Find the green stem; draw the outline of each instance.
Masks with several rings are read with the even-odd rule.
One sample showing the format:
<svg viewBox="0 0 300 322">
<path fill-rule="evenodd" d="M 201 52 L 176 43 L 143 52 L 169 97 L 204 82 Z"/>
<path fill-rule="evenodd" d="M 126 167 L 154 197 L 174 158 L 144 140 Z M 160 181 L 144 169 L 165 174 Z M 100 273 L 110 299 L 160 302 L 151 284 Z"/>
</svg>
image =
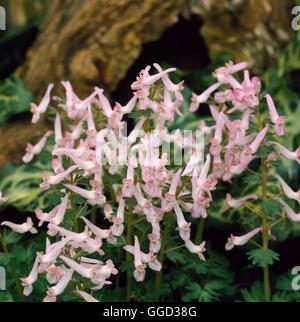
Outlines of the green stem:
<svg viewBox="0 0 300 322">
<path fill-rule="evenodd" d="M 203 236 L 205 224 L 205 219 L 201 217 L 199 220 L 199 222 L 196 234 L 195 240 L 195 244 L 197 245 L 201 243 L 203 239 Z"/>
<path fill-rule="evenodd" d="M 127 245 L 131 245 L 132 241 L 132 214 L 130 210 L 127 215 L 127 237 L 126 239 Z M 132 280 L 132 278 L 129 271 L 127 269 L 127 301 L 130 301 L 131 299 Z M 129 262 L 131 258 L 131 256 L 129 252 L 126 252 L 126 261 Z"/>
<path fill-rule="evenodd" d="M 9 262 L 9 267 L 12 274 L 13 279 L 14 279 L 17 291 L 20 297 L 24 300 L 26 300 L 25 296 L 23 294 L 22 289 L 18 276 L 15 264 L 9 255 L 9 253 L 8 248 L 4 239 L 0 233 L 0 243 L 4 253 L 5 253 L 6 256 L 8 256 Z"/>
<path fill-rule="evenodd" d="M 166 225 L 163 232 L 162 239 L 161 249 L 158 256 L 158 260 L 159 260 L 162 266 L 163 266 L 164 257 L 166 252 L 165 251 L 166 242 L 169 231 L 169 227 L 170 226 Z M 162 270 L 161 270 L 157 272 L 156 271 L 155 280 L 155 288 L 158 289 L 159 289 L 161 285 L 162 275 Z"/>
<path fill-rule="evenodd" d="M 271 297 L 270 285 L 269 266 L 270 265 L 265 265 L 263 268 L 263 279 L 264 297 L 266 302 L 269 302 Z M 266 163 L 264 159 L 261 159 L 261 180 L 262 194 L 262 198 L 263 200 L 267 200 L 267 178 Z M 262 214 L 262 229 L 263 249 L 266 250 L 269 248 L 268 231 L 268 219 L 267 215 L 264 211 Z"/>
</svg>

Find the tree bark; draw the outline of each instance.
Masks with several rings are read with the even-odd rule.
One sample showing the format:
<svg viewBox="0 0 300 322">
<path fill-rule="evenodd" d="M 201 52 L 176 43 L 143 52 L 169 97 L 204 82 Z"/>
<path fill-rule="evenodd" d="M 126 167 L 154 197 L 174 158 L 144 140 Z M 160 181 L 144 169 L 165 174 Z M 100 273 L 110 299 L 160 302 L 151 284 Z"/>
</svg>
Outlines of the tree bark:
<svg viewBox="0 0 300 322">
<path fill-rule="evenodd" d="M 121 79 L 125 76 L 127 70 L 139 55 L 144 43 L 158 39 L 163 31 L 174 23 L 185 4 L 184 0 L 91 0 L 87 1 L 83 0 L 53 0 L 42 31 L 33 47 L 29 52 L 27 60 L 23 66 L 19 69 L 18 73 L 29 88 L 35 94 L 40 94 L 41 88 L 45 88 L 49 82 L 59 83 L 62 79 L 69 79 L 79 95 L 87 95 L 96 84 L 106 89 L 113 90 Z"/>
</svg>

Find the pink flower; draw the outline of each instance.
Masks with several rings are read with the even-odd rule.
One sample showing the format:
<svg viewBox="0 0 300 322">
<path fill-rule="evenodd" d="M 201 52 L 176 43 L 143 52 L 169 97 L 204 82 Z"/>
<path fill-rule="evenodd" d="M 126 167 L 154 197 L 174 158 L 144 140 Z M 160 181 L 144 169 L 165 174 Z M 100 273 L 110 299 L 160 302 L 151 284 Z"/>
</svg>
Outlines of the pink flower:
<svg viewBox="0 0 300 322">
<path fill-rule="evenodd" d="M 135 82 L 133 82 L 131 86 L 132 90 L 139 92 L 137 93 L 144 92 L 148 92 L 149 86 L 153 84 L 164 76 L 171 72 L 176 71 L 176 69 L 174 68 L 170 68 L 164 71 L 158 73 L 154 75 L 149 75 L 150 66 L 148 66 L 143 70 L 141 71 Z"/>
<path fill-rule="evenodd" d="M 229 207 L 234 208 L 238 208 L 245 204 L 246 201 L 249 200 L 256 200 L 259 198 L 254 194 L 250 194 L 243 197 L 239 199 L 233 199 L 229 193 L 227 193 L 226 196 L 226 202 Z"/>
<path fill-rule="evenodd" d="M 205 258 L 203 254 L 205 251 L 206 250 L 205 247 L 206 242 L 204 241 L 200 244 L 199 245 L 195 245 L 190 239 L 186 240 L 185 241 L 185 245 L 188 250 L 192 253 L 197 254 L 201 260 L 205 261 Z"/>
<path fill-rule="evenodd" d="M 108 229 L 103 230 L 98 227 L 94 225 L 85 217 L 81 217 L 81 218 L 89 228 L 95 236 L 96 236 L 102 239 L 107 239 L 111 235 L 111 231 Z"/>
<path fill-rule="evenodd" d="M 38 225 L 39 227 L 43 225 L 44 222 L 49 222 L 56 214 L 58 210 L 60 205 L 56 205 L 49 213 L 44 212 L 39 208 L 38 207 L 35 211 L 36 218 L 39 219 L 39 223 Z"/>
<path fill-rule="evenodd" d="M 134 195 L 139 206 L 141 206 L 144 213 L 147 217 L 150 222 L 151 220 L 151 218 L 156 215 L 152 204 L 150 200 L 146 199 L 142 194 L 139 184 L 137 184 L 135 188 Z"/>
<path fill-rule="evenodd" d="M 72 240 L 72 237 L 67 237 L 60 241 L 46 247 L 46 253 L 44 254 L 40 252 L 37 252 L 37 257 L 38 257 L 40 262 L 45 264 L 49 264 L 54 262 L 57 258 L 66 244 Z"/>
<path fill-rule="evenodd" d="M 43 302 L 56 302 L 56 299 L 58 295 L 62 294 L 69 283 L 71 279 L 73 274 L 73 270 L 71 269 L 69 269 L 56 285 L 50 288 L 48 288 L 47 295 L 44 299 Z"/>
<path fill-rule="evenodd" d="M 10 228 L 14 231 L 18 233 L 23 234 L 27 232 L 29 232 L 33 234 L 35 234 L 38 232 L 33 226 L 32 218 L 28 217 L 25 223 L 21 224 L 17 224 L 7 221 L 3 221 L 1 224 L 1 226 L 6 226 Z"/>
<path fill-rule="evenodd" d="M 194 112 L 198 110 L 200 104 L 206 102 L 211 94 L 218 88 L 222 85 L 219 83 L 215 83 L 209 87 L 201 94 L 200 95 L 192 94 L 192 101 L 190 105 L 189 110 L 190 112 Z"/>
<path fill-rule="evenodd" d="M 285 131 L 284 125 L 286 118 L 287 117 L 283 115 L 279 116 L 271 96 L 268 94 L 264 96 L 266 98 L 269 111 L 269 115 L 271 120 L 274 125 L 274 129 L 278 136 L 279 135 L 280 136 L 284 135 Z"/>
<path fill-rule="evenodd" d="M 65 275 L 66 271 L 66 268 L 63 266 L 57 266 L 54 264 L 53 264 L 49 266 L 46 271 L 47 272 L 46 277 L 47 281 L 51 284 L 57 284 L 61 278 Z"/>
<path fill-rule="evenodd" d="M 119 203 L 118 209 L 117 216 L 113 217 L 112 220 L 113 224 L 112 229 L 112 234 L 115 236 L 121 236 L 124 230 L 124 224 L 123 226 L 124 220 L 124 216 L 125 204 L 124 199 L 121 199 Z"/>
<path fill-rule="evenodd" d="M 174 208 L 176 216 L 178 229 L 179 231 L 180 237 L 185 241 L 189 239 L 190 239 L 190 229 L 191 223 L 188 223 L 185 219 L 181 209 L 178 204 L 176 200 L 174 203 Z"/>
<path fill-rule="evenodd" d="M 259 132 L 253 141 L 250 145 L 246 145 L 244 148 L 244 152 L 248 157 L 248 155 L 252 155 L 256 153 L 260 145 L 264 139 L 266 135 L 269 128 L 270 127 L 266 126 Z"/>
<path fill-rule="evenodd" d="M 300 222 L 300 213 L 295 213 L 295 212 L 284 200 L 280 198 L 280 199 L 277 200 L 283 205 L 283 206 L 285 210 L 287 217 L 291 220 L 295 222 Z"/>
<path fill-rule="evenodd" d="M 122 193 L 123 197 L 127 197 L 129 198 L 133 196 L 135 187 L 134 184 L 134 170 L 135 166 L 132 160 L 129 160 L 127 170 L 127 174 L 126 178 L 122 180 L 123 185 L 122 186 Z"/>
<path fill-rule="evenodd" d="M 135 240 L 134 247 L 134 264 L 135 268 L 134 273 L 134 277 L 137 282 L 141 282 L 144 280 L 145 276 L 145 264 L 143 264 L 139 241 L 136 235 L 134 239 Z"/>
<path fill-rule="evenodd" d="M 161 206 L 164 212 L 168 212 L 172 210 L 174 206 L 174 203 L 176 199 L 176 191 L 179 184 L 181 175 L 182 169 L 179 169 L 174 175 L 171 182 L 169 190 L 167 193 L 166 192 L 162 201 Z"/>
<path fill-rule="evenodd" d="M 162 76 L 162 80 L 164 84 L 164 85 L 169 92 L 174 92 L 177 100 L 183 101 L 183 97 L 181 93 L 181 92 L 183 88 L 184 81 L 179 82 L 181 83 L 175 84 L 169 79 L 168 74 L 166 74 Z M 161 72 L 162 74 L 163 70 L 159 64 L 155 63 L 152 65 L 157 69 L 160 74 Z"/>
<path fill-rule="evenodd" d="M 282 178 L 281 176 L 276 173 L 275 172 L 273 176 L 279 181 L 283 190 L 285 194 L 289 199 L 293 199 L 297 201 L 300 205 L 300 190 L 299 190 L 296 192 L 293 191 Z"/>
<path fill-rule="evenodd" d="M 293 160 L 295 160 L 300 166 L 300 147 L 298 147 L 295 151 L 291 151 L 289 150 L 285 147 L 279 143 L 274 141 L 270 141 L 265 144 L 267 145 L 276 145 L 279 149 L 282 155 L 288 159 Z"/>
<path fill-rule="evenodd" d="M 244 245 L 253 237 L 259 232 L 263 229 L 260 227 L 258 227 L 256 228 L 244 235 L 240 236 L 234 236 L 232 233 L 228 240 L 226 244 L 225 247 L 226 250 L 230 250 L 235 246 L 240 246 Z"/>
<path fill-rule="evenodd" d="M 62 237 L 70 238 L 70 241 L 74 241 L 78 243 L 86 241 L 89 237 L 90 237 L 91 233 L 88 228 L 88 226 L 85 226 L 84 231 L 81 233 L 76 233 L 72 231 L 70 231 L 62 227 L 60 227 L 54 224 L 50 223 L 48 226 L 49 232 L 48 230 L 48 235 L 52 236 L 56 235 L 57 231 Z"/>
<path fill-rule="evenodd" d="M 40 188 L 45 190 L 49 188 L 51 186 L 49 185 L 54 185 L 58 184 L 71 174 L 72 172 L 78 168 L 78 167 L 79 166 L 76 165 L 72 166 L 66 170 L 58 174 L 51 176 L 50 176 L 46 174 L 43 178 L 43 183 L 40 184 Z"/>
<path fill-rule="evenodd" d="M 79 187 L 75 185 L 69 184 L 65 184 L 64 186 L 70 190 L 87 199 L 90 204 L 95 205 L 101 205 L 105 204 L 106 200 L 106 198 L 103 194 L 102 191 L 98 191 L 94 190 L 89 191 L 85 189 Z"/>
<path fill-rule="evenodd" d="M 114 110 L 118 112 L 123 115 L 126 114 L 130 113 L 133 109 L 135 105 L 137 100 L 137 96 L 134 94 L 133 96 L 128 102 L 125 106 L 121 106 L 120 104 L 116 102 Z"/>
<path fill-rule="evenodd" d="M 223 113 L 219 113 L 216 123 L 215 130 L 214 138 L 211 141 L 210 153 L 213 155 L 217 155 L 220 153 L 221 149 L 222 137 L 222 133 L 224 125 L 224 122 Z"/>
<path fill-rule="evenodd" d="M 50 221 L 52 224 L 59 225 L 63 222 L 64 218 L 68 205 L 69 198 L 69 194 L 67 193 L 64 197 L 61 202 L 58 206 L 57 210 L 54 217 L 50 218 Z"/>
<path fill-rule="evenodd" d="M 216 77 L 219 83 L 223 84 L 224 83 L 230 83 L 235 85 L 235 81 L 234 83 L 233 80 L 232 74 L 233 74 L 246 68 L 247 68 L 248 64 L 246 62 L 242 62 L 234 65 L 232 61 L 230 61 L 223 67 L 221 67 L 215 70 L 214 74 L 213 72 L 214 77 Z"/>
<path fill-rule="evenodd" d="M 202 159 L 202 155 L 195 152 L 193 152 L 183 172 L 182 171 L 182 176 L 185 176 L 191 174 Z"/>
<path fill-rule="evenodd" d="M 84 291 L 82 291 L 77 288 L 75 292 L 77 294 L 84 299 L 85 302 L 101 302 L 98 300 L 88 293 Z"/>
<path fill-rule="evenodd" d="M 108 128 L 119 128 L 122 117 L 122 114 L 117 110 L 112 110 L 112 108 L 108 100 L 103 94 L 103 90 L 96 87 L 95 89 L 98 96 L 100 102 L 99 106 L 102 108 L 104 114 L 108 119 Z"/>
<path fill-rule="evenodd" d="M 29 143 L 27 145 L 26 149 L 26 153 L 23 157 L 22 160 L 24 163 L 28 163 L 31 162 L 34 156 L 39 154 L 42 151 L 46 144 L 47 140 L 47 139 L 52 133 L 52 131 L 47 131 L 45 135 L 40 139 L 36 145 L 34 145 L 34 146 Z"/>
<path fill-rule="evenodd" d="M 38 266 L 39 264 L 38 257 L 36 257 L 34 264 L 30 273 L 28 277 L 24 278 L 20 278 L 21 282 L 21 283 L 24 288 L 23 294 L 26 296 L 29 296 L 32 292 L 33 288 L 32 285 L 36 282 L 38 275 Z"/>
<path fill-rule="evenodd" d="M 82 131 L 83 124 L 83 120 L 80 120 L 74 128 L 73 128 L 71 132 L 66 131 L 65 134 L 66 140 L 73 142 L 78 139 L 79 139 Z"/>
<path fill-rule="evenodd" d="M 36 104 L 32 103 L 31 104 L 31 112 L 33 113 L 32 122 L 33 123 L 37 123 L 39 120 L 41 114 L 45 113 L 47 109 L 51 99 L 51 92 L 54 86 L 52 83 L 48 85 L 46 92 L 42 100 L 38 106 Z"/>
<path fill-rule="evenodd" d="M 62 133 L 62 128 L 61 119 L 59 113 L 56 114 L 55 123 L 55 142 L 57 146 L 62 146 L 64 143 L 64 141 Z"/>
</svg>

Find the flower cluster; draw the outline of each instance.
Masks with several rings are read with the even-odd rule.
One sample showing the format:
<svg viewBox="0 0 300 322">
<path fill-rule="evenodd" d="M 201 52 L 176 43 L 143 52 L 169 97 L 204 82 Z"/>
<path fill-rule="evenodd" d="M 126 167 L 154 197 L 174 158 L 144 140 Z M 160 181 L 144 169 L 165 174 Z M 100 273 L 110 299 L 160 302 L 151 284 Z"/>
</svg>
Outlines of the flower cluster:
<svg viewBox="0 0 300 322">
<path fill-rule="evenodd" d="M 270 117 L 264 118 L 260 109 L 260 81 L 258 77 L 250 77 L 246 63 L 234 64 L 230 62 L 225 66 L 217 69 L 214 74 L 216 82 L 200 95 L 193 94 L 190 111 L 195 113 L 201 103 L 208 102 L 214 124 L 208 127 L 203 119 L 199 125 L 199 131 L 204 135 L 205 153 L 191 148 L 186 162 L 180 166 L 170 166 L 170 156 L 162 151 L 163 141 L 172 141 L 182 149 L 182 136 L 178 133 L 168 134 L 168 123 L 173 122 L 176 115 L 181 115 L 180 108 L 183 101 L 183 81 L 175 85 L 168 76 L 175 68 L 164 70 L 157 64 L 153 64 L 157 73 L 150 75 L 150 65 L 143 69 L 131 86 L 134 95 L 125 106 L 118 103 L 112 106 L 102 90 L 96 87 L 93 93 L 84 100 L 79 99 L 69 82 L 62 82 L 66 93 L 66 100 L 51 96 L 54 84 L 50 84 L 40 105 L 32 104 L 31 109 L 33 115 L 32 122 L 36 123 L 47 109 L 51 101 L 57 105 L 52 107 L 56 111 L 54 131 L 48 131 L 35 146 L 29 143 L 22 161 L 29 162 L 46 146 L 49 137 L 54 136 L 55 145 L 51 148 L 53 173 L 45 175 L 40 187 L 45 190 L 53 187 L 61 193 L 61 202 L 51 210 L 36 209 L 35 213 L 41 227 L 46 222 L 48 236 L 57 238 L 52 244 L 47 237 L 45 252 L 38 252 L 31 273 L 21 280 L 26 297 L 30 294 L 39 274 L 45 274 L 50 285 L 44 301 L 54 301 L 74 279 L 75 283 L 74 291 L 87 301 L 98 301 L 89 293 L 111 283 L 111 276 L 119 273 L 111 259 L 99 260 L 105 256 L 104 246 L 121 244 L 128 255 L 133 256 L 134 277 L 137 282 L 144 281 L 147 268 L 160 272 L 162 264 L 158 255 L 163 249 L 162 229 L 167 226 L 166 215 L 173 214 L 182 244 L 190 252 L 205 260 L 205 241 L 194 243 L 191 232 L 191 218 L 206 218 L 208 209 L 213 201 L 213 192 L 220 181 L 230 183 L 233 177 L 247 171 L 253 160 L 260 158 L 258 152 L 261 147 L 268 146 L 277 149 L 282 156 L 300 163 L 300 148 L 292 152 L 276 141 L 277 137 L 285 134 L 285 116 L 279 115 L 270 94 L 264 95 Z M 225 246 L 226 250 L 245 244 L 260 232 L 270 235 L 271 223 L 264 219 L 262 225 L 242 236 L 230 236 Z M 228 208 L 239 208 L 250 202 L 258 202 L 265 197 L 265 190 L 261 195 L 251 194 L 235 199 L 228 193 L 224 198 Z M 300 192 L 293 191 L 279 174 L 273 172 L 286 197 L 300 202 Z M 19 225 L 8 222 L 1 223 L 20 233 L 37 233 L 29 217 L 26 223 Z M 140 221 L 145 220 L 148 224 L 147 242 L 134 230 L 133 215 Z M 262 162 L 263 176 L 272 169 L 272 162 L 278 157 L 273 150 Z M 289 219 L 300 222 L 300 217 L 280 196 L 279 201 L 283 206 Z M 128 135 L 124 131 L 126 124 L 125 120 L 135 113 L 140 118 Z M 241 82 L 233 75 L 244 69 L 243 78 Z M 78 281 L 78 276 L 90 282 L 86 285 Z M 97 215 L 88 219 L 87 215 L 92 211 Z M 115 138 L 121 143 L 115 148 Z"/>
</svg>

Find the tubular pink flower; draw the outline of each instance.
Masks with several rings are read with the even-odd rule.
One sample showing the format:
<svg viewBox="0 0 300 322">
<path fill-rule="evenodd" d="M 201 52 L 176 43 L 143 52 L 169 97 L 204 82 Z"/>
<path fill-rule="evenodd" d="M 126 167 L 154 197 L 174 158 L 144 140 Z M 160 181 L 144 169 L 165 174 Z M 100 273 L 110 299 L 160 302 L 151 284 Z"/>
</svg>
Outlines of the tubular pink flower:
<svg viewBox="0 0 300 322">
<path fill-rule="evenodd" d="M 170 68 L 166 70 L 153 75 L 149 75 L 150 66 L 148 66 L 143 70 L 141 71 L 135 82 L 133 82 L 131 86 L 132 90 L 137 91 L 142 91 L 143 89 L 148 87 L 153 84 L 160 79 L 165 75 L 176 70 L 175 68 Z"/>
<path fill-rule="evenodd" d="M 55 261 L 60 254 L 62 250 L 68 242 L 69 243 L 72 239 L 72 237 L 67 237 L 60 241 L 46 247 L 46 253 L 44 254 L 40 252 L 37 252 L 37 256 L 40 262 L 46 264 L 55 262 Z"/>
<path fill-rule="evenodd" d="M 17 224 L 7 221 L 3 221 L 1 224 L 1 226 L 6 226 L 10 228 L 14 231 L 20 234 L 25 234 L 23 233 L 29 232 L 33 234 L 35 234 L 38 232 L 33 226 L 32 218 L 28 217 L 25 223 L 21 224 Z"/>
<path fill-rule="evenodd" d="M 109 229 L 104 230 L 94 225 L 85 217 L 81 217 L 81 218 L 89 228 L 95 236 L 96 236 L 102 239 L 106 239 L 110 236 L 111 232 Z"/>
<path fill-rule="evenodd" d="M 173 176 L 170 186 L 169 191 L 166 193 L 165 194 L 161 205 L 162 209 L 166 212 L 168 212 L 172 210 L 174 206 L 174 202 L 176 198 L 176 191 L 180 181 L 181 177 L 182 169 L 179 169 Z"/>
<path fill-rule="evenodd" d="M 194 112 L 198 110 L 200 104 L 206 102 L 211 94 L 218 88 L 222 85 L 219 83 L 215 83 L 209 87 L 201 94 L 200 95 L 192 94 L 192 102 L 189 108 L 190 113 L 191 112 Z"/>
<path fill-rule="evenodd" d="M 204 241 L 200 243 L 202 244 L 196 245 L 189 239 L 187 240 L 185 240 L 185 245 L 188 250 L 192 253 L 197 254 L 201 260 L 205 261 L 206 260 L 203 254 L 206 251 L 205 246 L 206 242 Z"/>
<path fill-rule="evenodd" d="M 115 236 L 121 236 L 124 230 L 124 224 L 123 226 L 124 221 L 124 217 L 125 203 L 124 199 L 121 199 L 119 203 L 118 209 L 117 216 L 113 217 L 112 220 L 113 224 L 112 229 L 112 234 Z"/>
<path fill-rule="evenodd" d="M 87 133 L 89 136 L 93 136 L 96 135 L 96 129 L 93 117 L 92 108 L 90 103 L 87 108 L 86 114 L 87 124 L 88 128 Z"/>
<path fill-rule="evenodd" d="M 48 137 L 52 134 L 52 131 L 47 131 L 45 135 L 39 140 L 37 144 L 33 146 L 29 143 L 27 145 L 26 149 L 26 153 L 23 157 L 22 160 L 24 163 L 28 163 L 31 162 L 34 156 L 39 154 L 43 149 L 45 146 L 47 142 Z"/>
<path fill-rule="evenodd" d="M 156 255 L 150 252 L 151 253 L 147 253 L 147 254 L 141 251 L 141 254 L 142 262 L 148 265 L 150 269 L 154 270 L 155 271 L 160 271 L 162 267 L 161 263 L 158 261 Z M 133 255 L 134 255 L 134 246 L 130 245 L 127 245 L 122 248 Z"/>
<path fill-rule="evenodd" d="M 47 295 L 44 299 L 43 301 L 46 302 L 56 302 L 56 299 L 58 295 L 62 294 L 69 283 L 71 279 L 73 274 L 73 270 L 71 269 L 69 269 L 56 285 L 50 288 L 48 288 Z"/>
<path fill-rule="evenodd" d="M 230 61 L 223 67 L 221 67 L 215 70 L 215 71 L 213 74 L 221 84 L 230 82 L 231 80 L 231 75 L 244 69 L 247 68 L 248 64 L 247 62 L 242 62 L 234 65 L 232 61 Z"/>
<path fill-rule="evenodd" d="M 84 291 L 82 291 L 77 288 L 75 292 L 77 294 L 82 298 L 83 298 L 85 302 L 101 302 L 98 300 L 88 293 Z"/>
<path fill-rule="evenodd" d="M 46 175 L 44 176 L 42 185 L 41 183 L 40 185 L 41 189 L 48 189 L 50 185 L 54 185 L 58 184 L 71 174 L 72 172 L 78 168 L 78 167 L 79 166 L 75 165 L 73 166 L 72 166 L 66 170 L 58 174 L 52 176 Z"/>
<path fill-rule="evenodd" d="M 279 174 L 275 173 L 273 175 L 279 182 L 286 196 L 290 199 L 296 200 L 300 205 L 300 190 L 299 190 L 296 192 L 292 190 L 282 178 Z"/>
<path fill-rule="evenodd" d="M 134 273 L 134 277 L 137 282 L 141 282 L 144 280 L 145 276 L 145 264 L 143 264 L 139 241 L 136 235 L 134 239 L 135 240 L 134 247 L 134 264 L 135 268 Z"/>
<path fill-rule="evenodd" d="M 67 193 L 62 200 L 59 206 L 58 207 L 54 217 L 50 219 L 50 222 L 58 226 L 59 225 L 63 222 L 64 218 L 68 205 L 69 197 L 69 193 Z"/>
<path fill-rule="evenodd" d="M 55 142 L 57 146 L 62 146 L 64 142 L 63 136 L 62 133 L 62 128 L 61 119 L 59 113 L 56 114 L 55 123 Z"/>
<path fill-rule="evenodd" d="M 34 263 L 34 264 L 30 273 L 28 277 L 24 278 L 20 278 L 21 283 L 24 288 L 23 294 L 26 296 L 29 296 L 32 292 L 33 288 L 32 285 L 36 282 L 38 275 L 38 271 L 39 261 L 37 256 Z"/>
<path fill-rule="evenodd" d="M 125 106 L 121 106 L 120 104 L 116 102 L 114 110 L 118 112 L 123 115 L 132 112 L 133 109 L 135 105 L 137 100 L 137 96 L 135 95 L 133 95 L 133 96 L 128 102 Z"/>
<path fill-rule="evenodd" d="M 83 277 L 90 279 L 92 276 L 92 274 L 93 268 L 89 268 L 85 267 L 81 264 L 80 264 L 73 260 L 65 256 L 60 256 L 60 260 L 61 258 L 70 268 L 71 269 L 79 274 Z"/>
<path fill-rule="evenodd" d="M 245 204 L 246 201 L 249 200 L 256 200 L 259 198 L 254 194 L 250 194 L 243 197 L 239 199 L 233 199 L 229 193 L 227 193 L 226 196 L 226 202 L 229 207 L 234 208 L 238 208 Z"/>
<path fill-rule="evenodd" d="M 35 211 L 36 218 L 39 219 L 39 223 L 38 225 L 39 227 L 43 225 L 44 222 L 49 222 L 56 214 L 58 210 L 60 205 L 58 205 L 52 209 L 49 213 L 45 213 L 39 208 L 38 207 Z"/>
<path fill-rule="evenodd" d="M 126 178 L 122 180 L 123 185 L 122 186 L 122 193 L 123 197 L 129 197 L 129 198 L 133 196 L 135 187 L 134 184 L 134 170 L 135 166 L 133 162 L 130 160 L 129 159 L 127 170 L 127 174 Z"/>
<path fill-rule="evenodd" d="M 87 190 L 79 187 L 75 185 L 69 184 L 65 184 L 64 186 L 70 190 L 76 193 L 86 199 L 87 199 L 90 204 L 94 205 L 98 204 L 101 205 L 105 203 L 106 202 L 106 198 L 105 197 L 102 193 L 101 191 L 92 190 L 90 191 Z"/>
<path fill-rule="evenodd" d="M 285 147 L 279 143 L 274 141 L 270 141 L 265 144 L 267 145 L 276 145 L 279 149 L 282 155 L 288 159 L 293 160 L 295 160 L 300 166 L 300 147 L 298 147 L 295 151 L 291 151 L 289 150 Z"/>
<path fill-rule="evenodd" d="M 283 205 L 283 206 L 285 210 L 287 217 L 291 220 L 295 222 L 300 222 L 300 213 L 295 213 L 295 212 L 284 200 L 280 198 L 280 199 L 277 200 Z"/>
<path fill-rule="evenodd" d="M 259 232 L 263 229 L 261 227 L 257 227 L 246 234 L 241 236 L 234 236 L 232 233 L 230 237 L 229 237 L 225 246 L 225 248 L 227 251 L 232 249 L 235 246 L 240 246 L 244 245 L 251 239 Z"/>
<path fill-rule="evenodd" d="M 223 113 L 219 113 L 216 124 L 215 129 L 215 133 L 213 138 L 211 141 L 210 153 L 213 155 L 217 155 L 220 154 L 221 149 L 222 137 L 222 133 L 224 126 L 224 122 Z"/>
<path fill-rule="evenodd" d="M 80 138 L 80 137 L 82 130 L 83 124 L 83 120 L 80 120 L 77 124 L 73 129 L 71 132 L 66 132 L 66 139 L 70 141 L 74 141 Z"/>
<path fill-rule="evenodd" d="M 74 241 L 78 243 L 86 241 L 90 236 L 91 234 L 88 227 L 89 226 L 85 226 L 84 231 L 80 233 L 76 233 L 68 230 L 62 227 L 60 227 L 54 224 L 50 223 L 49 225 L 48 223 L 48 227 L 51 232 L 58 232 L 62 237 L 71 238 L 70 241 Z"/>
<path fill-rule="evenodd" d="M 163 75 L 162 78 L 164 85 L 167 89 L 168 91 L 173 92 L 174 92 L 177 99 L 181 101 L 183 101 L 183 97 L 181 93 L 181 92 L 183 88 L 184 81 L 179 82 L 181 83 L 175 84 L 169 79 L 168 75 Z M 164 72 L 163 71 L 162 67 L 159 64 L 155 63 L 153 65 L 157 70 L 160 73 Z"/>
<path fill-rule="evenodd" d="M 179 231 L 180 236 L 184 241 L 190 239 L 190 229 L 191 223 L 188 223 L 185 219 L 181 209 L 179 206 L 179 205 L 176 200 L 174 203 L 174 208 L 176 216 L 178 229 Z"/>
<path fill-rule="evenodd" d="M 271 96 L 268 94 L 266 94 L 265 97 L 266 98 L 269 111 L 269 115 L 271 120 L 274 125 L 274 129 L 277 135 L 281 136 L 284 135 L 285 131 L 284 125 L 286 118 L 287 117 L 283 115 L 279 116 Z"/>
<path fill-rule="evenodd" d="M 45 113 L 47 109 L 51 99 L 51 92 L 54 86 L 52 83 L 48 85 L 46 92 L 42 100 L 38 106 L 36 104 L 32 103 L 31 104 L 31 112 L 33 113 L 32 122 L 33 123 L 37 123 L 39 120 L 41 114 Z"/>
<path fill-rule="evenodd" d="M 46 273 L 47 271 L 46 276 L 47 281 L 51 284 L 57 284 L 61 278 L 65 275 L 66 271 L 66 268 L 63 266 L 57 266 L 54 264 L 52 264 L 47 268 Z"/>
<path fill-rule="evenodd" d="M 266 127 L 261 130 L 257 135 L 253 141 L 250 145 L 245 146 L 244 151 L 247 155 L 251 155 L 255 154 L 266 135 L 269 128 L 267 125 Z"/>
</svg>

